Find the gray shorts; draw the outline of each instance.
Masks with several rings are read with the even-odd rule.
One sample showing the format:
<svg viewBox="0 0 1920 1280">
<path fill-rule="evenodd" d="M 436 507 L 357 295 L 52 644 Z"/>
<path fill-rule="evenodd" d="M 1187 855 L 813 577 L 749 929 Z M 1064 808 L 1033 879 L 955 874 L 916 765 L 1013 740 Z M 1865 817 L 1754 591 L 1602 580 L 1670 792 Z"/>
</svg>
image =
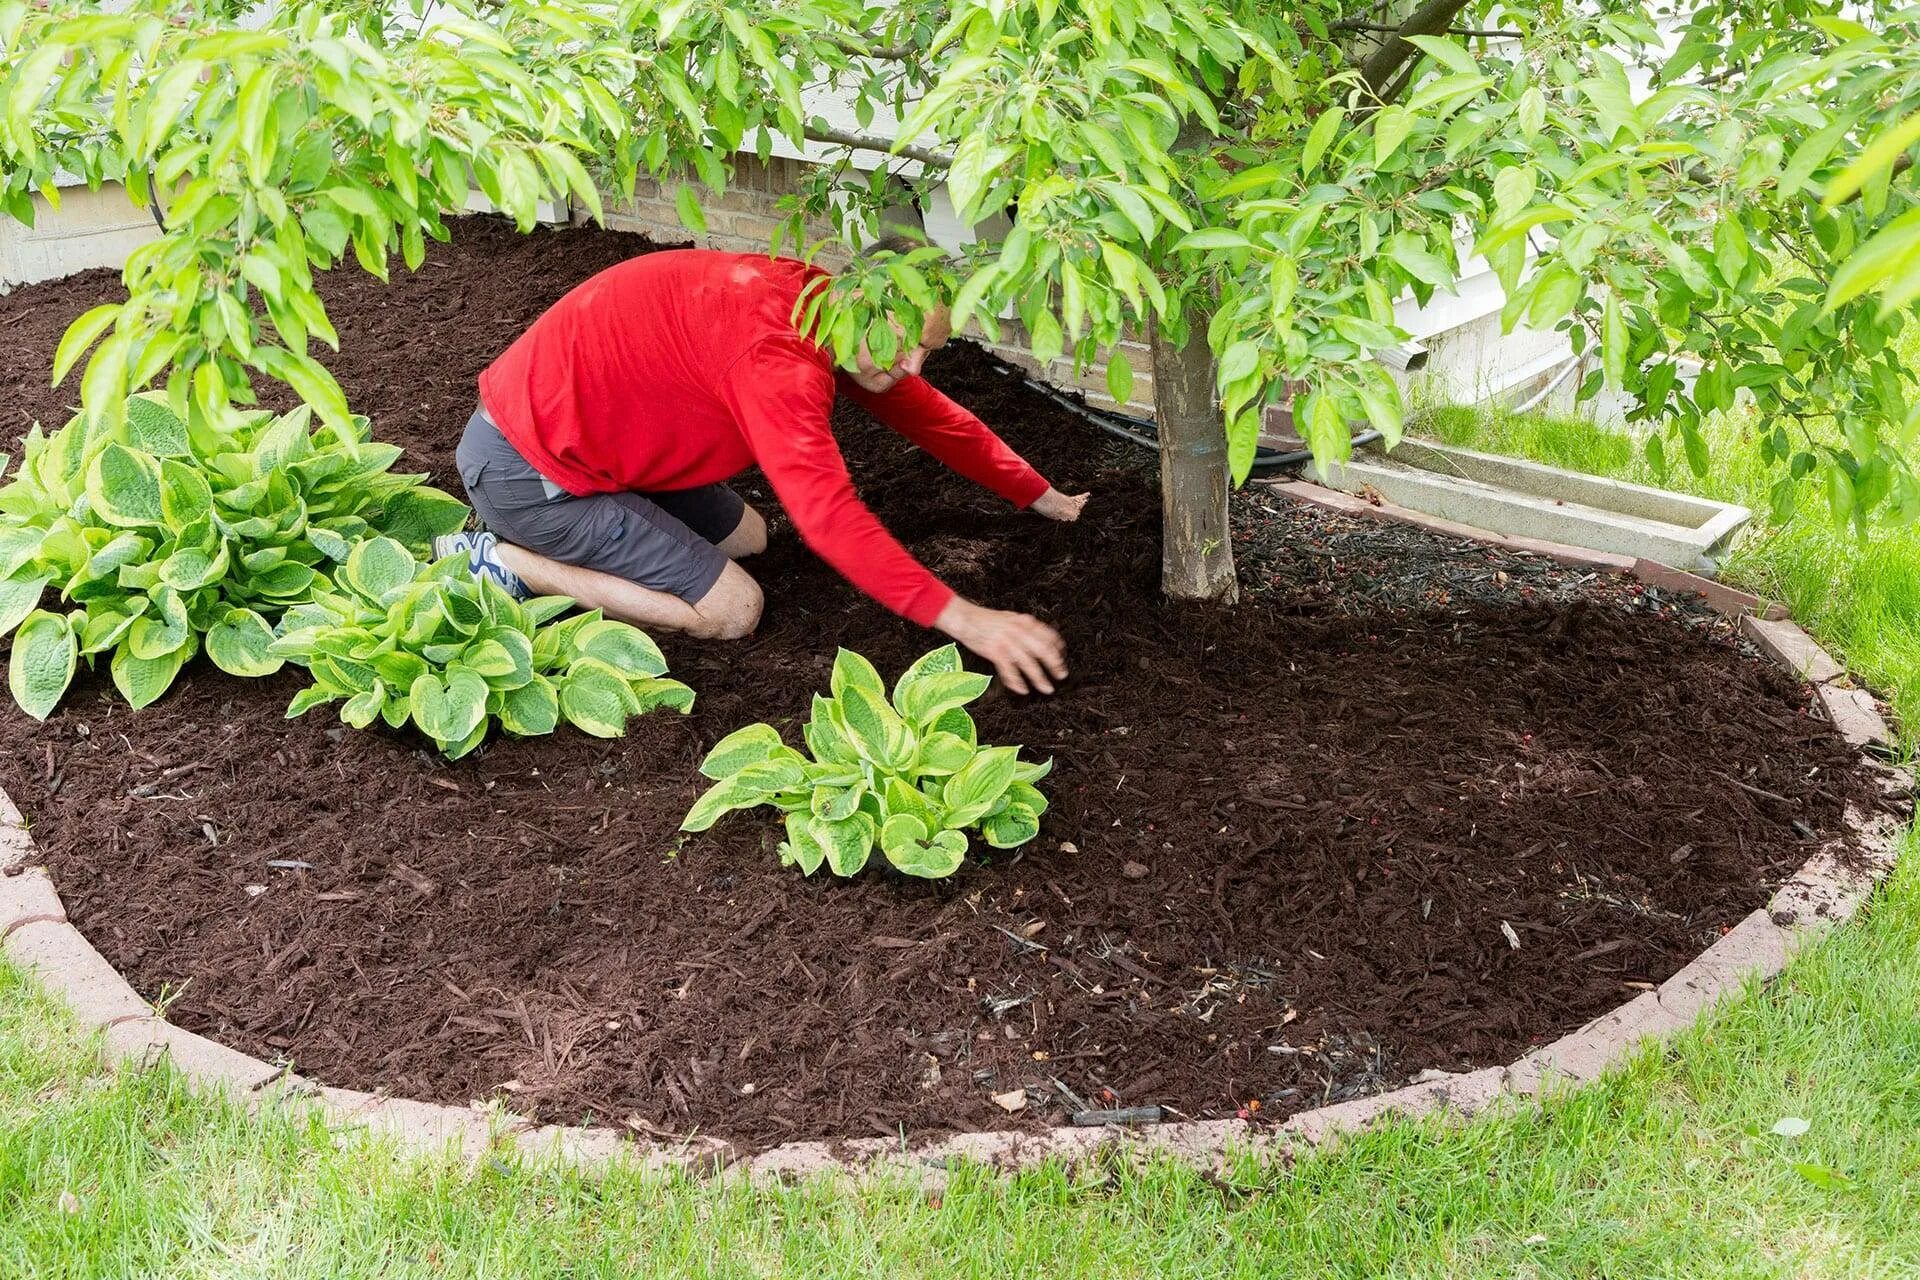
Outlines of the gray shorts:
<svg viewBox="0 0 1920 1280">
<path fill-rule="evenodd" d="M 721 575 L 729 559 L 716 546 L 738 528 L 746 503 L 724 483 L 681 491 L 574 496 L 545 478 L 511 445 L 482 408 L 470 418 L 456 452 L 456 465 L 471 503 L 487 527 L 505 541 L 563 563 L 604 572 L 694 603 L 704 597 Z"/>
</svg>

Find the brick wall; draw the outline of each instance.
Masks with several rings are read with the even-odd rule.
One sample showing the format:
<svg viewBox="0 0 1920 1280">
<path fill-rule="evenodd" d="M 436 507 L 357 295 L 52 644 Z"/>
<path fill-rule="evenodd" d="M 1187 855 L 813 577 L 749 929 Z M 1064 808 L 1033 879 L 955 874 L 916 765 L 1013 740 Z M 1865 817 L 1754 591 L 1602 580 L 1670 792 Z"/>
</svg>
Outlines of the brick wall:
<svg viewBox="0 0 1920 1280">
<path fill-rule="evenodd" d="M 608 203 L 607 224 L 614 229 L 640 232 L 666 243 L 692 241 L 704 247 L 733 252 L 765 252 L 783 219 L 776 205 L 780 196 L 795 189 L 807 162 L 776 156 L 764 163 L 750 155 L 736 156 L 733 184 L 718 198 L 702 190 L 702 205 L 708 224 L 706 234 L 695 235 L 679 221 L 673 185 L 640 178 L 633 200 Z M 1143 339 L 1135 337 L 1121 342 L 1120 351 L 1135 369 L 1132 397 L 1125 406 L 1117 406 L 1107 393 L 1104 359 L 1076 378 L 1071 358 L 1060 358 L 1043 368 L 1028 348 L 1023 327 L 1016 320 L 1001 321 L 1001 342 L 989 344 L 975 326 L 966 333 L 1005 359 L 1064 389 L 1084 391 L 1089 404 L 1146 417 L 1152 413 L 1151 351 Z M 831 236 L 831 226 L 817 221 L 807 227 L 810 238 Z M 824 254 L 816 260 L 831 269 L 836 262 Z M 798 248 L 787 241 L 781 251 L 792 254 Z"/>
</svg>

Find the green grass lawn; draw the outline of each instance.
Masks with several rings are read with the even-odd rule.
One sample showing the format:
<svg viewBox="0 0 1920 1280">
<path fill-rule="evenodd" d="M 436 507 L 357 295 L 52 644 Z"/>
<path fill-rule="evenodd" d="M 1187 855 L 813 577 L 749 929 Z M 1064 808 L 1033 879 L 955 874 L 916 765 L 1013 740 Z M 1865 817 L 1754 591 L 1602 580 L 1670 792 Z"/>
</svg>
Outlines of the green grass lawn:
<svg viewBox="0 0 1920 1280">
<path fill-rule="evenodd" d="M 1800 955 L 1781 979 L 1728 1005 L 1699 1026 L 1596 1087 L 1450 1129 L 1431 1121 L 1378 1130 L 1283 1168 L 1246 1163 L 1222 1183 L 1181 1167 L 958 1175 L 937 1199 L 898 1181 L 759 1189 L 621 1172 L 600 1180 L 530 1167 L 410 1160 L 348 1140 L 297 1114 L 250 1118 L 224 1102 L 189 1095 L 167 1071 L 110 1076 L 64 1014 L 0 965 L 0 1277 L 765 1276 L 1673 1276 L 1888 1276 L 1920 1273 L 1920 861 L 1911 854 L 1858 923 L 1833 931 Z M 1920 532 L 1887 532 L 1860 546 L 1811 513 L 1742 549 L 1728 576 L 1789 604 L 1822 640 L 1920 725 Z M 1614 474 L 1638 475 L 1630 444 L 1541 419 L 1491 420 L 1442 413 L 1427 428 L 1448 437 Z M 1725 449 L 1700 491 L 1750 502 L 1763 479 Z"/>
</svg>

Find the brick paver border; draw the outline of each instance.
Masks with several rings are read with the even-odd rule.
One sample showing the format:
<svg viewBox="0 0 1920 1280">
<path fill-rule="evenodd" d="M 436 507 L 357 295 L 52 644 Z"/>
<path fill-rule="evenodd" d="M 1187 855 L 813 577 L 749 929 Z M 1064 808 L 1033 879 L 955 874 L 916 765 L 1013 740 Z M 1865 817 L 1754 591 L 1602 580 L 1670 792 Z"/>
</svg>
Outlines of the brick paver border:
<svg viewBox="0 0 1920 1280">
<path fill-rule="evenodd" d="M 1842 866 L 1830 853 L 1816 853 L 1772 898 L 1666 982 L 1506 1066 L 1438 1076 L 1382 1094 L 1303 1112 L 1269 1128 L 1235 1120 L 1180 1122 L 1137 1129 L 1055 1128 L 1041 1132 L 964 1132 L 912 1147 L 889 1139 L 796 1142 L 743 1158 L 722 1140 L 644 1141 L 610 1127 L 537 1125 L 494 1106 L 454 1107 L 329 1087 L 174 1026 L 137 994 L 70 922 L 46 870 L 31 864 L 34 847 L 18 810 L 0 790 L 0 952 L 30 971 L 43 989 L 64 999 L 84 1028 L 100 1030 L 109 1063 L 143 1070 L 166 1060 L 196 1087 L 230 1093 L 256 1107 L 317 1107 L 339 1128 L 390 1137 L 409 1152 L 458 1154 L 469 1160 L 512 1154 L 595 1169 L 612 1162 L 759 1178 L 785 1178 L 827 1172 L 856 1173 L 886 1167 L 917 1169 L 937 1184 L 950 1162 L 969 1159 L 1005 1169 L 1110 1151 L 1173 1157 L 1220 1168 L 1233 1150 L 1280 1154 L 1360 1130 L 1389 1116 L 1467 1115 L 1598 1077 L 1648 1041 L 1685 1027 L 1720 998 L 1779 972 L 1808 931 L 1849 917 L 1893 864 L 1900 824 L 1890 817 L 1850 810 L 1849 822 L 1867 856 L 1857 866 Z M 1448 525 L 1442 531 L 1637 576 L 1664 586 L 1706 584 L 1710 604 L 1742 618 L 1742 629 L 1761 651 L 1811 685 L 1836 727 L 1880 771 L 1889 794 L 1910 793 L 1913 779 L 1872 755 L 1893 738 L 1871 695 L 1845 682 L 1845 671 L 1801 630 L 1753 597 L 1669 568 L 1554 544 L 1537 544 Z M 1310 487 L 1318 504 L 1401 518 L 1347 494 L 1330 503 Z M 1411 523 L 1443 525 L 1422 516 Z"/>
</svg>

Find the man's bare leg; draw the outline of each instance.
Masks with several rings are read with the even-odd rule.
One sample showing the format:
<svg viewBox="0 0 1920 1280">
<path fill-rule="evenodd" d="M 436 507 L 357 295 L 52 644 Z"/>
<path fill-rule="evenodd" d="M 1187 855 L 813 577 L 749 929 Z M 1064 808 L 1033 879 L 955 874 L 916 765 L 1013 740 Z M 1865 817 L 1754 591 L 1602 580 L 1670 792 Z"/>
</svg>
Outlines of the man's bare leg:
<svg viewBox="0 0 1920 1280">
<path fill-rule="evenodd" d="M 766 549 L 768 538 L 766 522 L 760 513 L 749 504 L 744 507 L 739 523 L 731 534 L 717 544 L 718 549 L 731 559 L 736 560 L 761 553 Z"/>
<path fill-rule="evenodd" d="M 604 572 L 566 564 L 500 540 L 495 546 L 500 561 L 534 593 L 571 596 L 585 609 L 601 609 L 605 614 L 647 629 L 667 629 L 702 638 L 735 639 L 751 634 L 758 624 L 763 606 L 763 593 L 754 578 L 730 560 L 717 581 L 699 601 L 690 604 L 669 593 L 654 590 Z M 764 522 L 760 523 L 761 541 L 764 547 Z"/>
</svg>

